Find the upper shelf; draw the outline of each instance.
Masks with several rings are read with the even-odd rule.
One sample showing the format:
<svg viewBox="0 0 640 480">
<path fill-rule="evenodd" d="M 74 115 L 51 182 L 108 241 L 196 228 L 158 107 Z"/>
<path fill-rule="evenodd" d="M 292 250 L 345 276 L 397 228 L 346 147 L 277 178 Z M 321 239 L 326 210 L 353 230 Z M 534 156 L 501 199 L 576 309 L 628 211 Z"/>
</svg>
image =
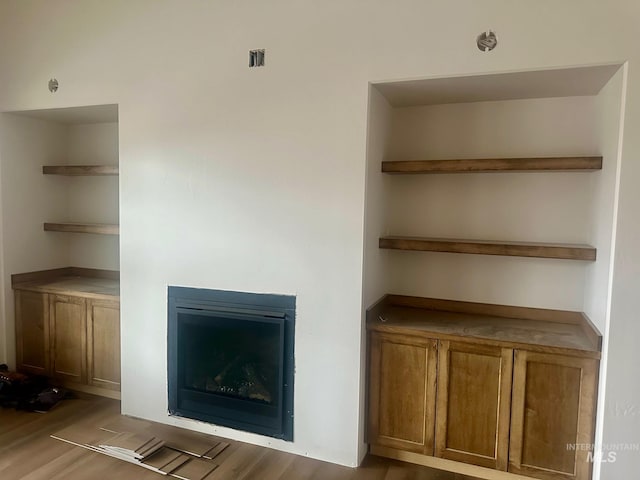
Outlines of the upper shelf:
<svg viewBox="0 0 640 480">
<path fill-rule="evenodd" d="M 114 176 L 119 175 L 119 165 L 56 165 L 54 166 L 43 166 L 43 174 L 61 175 L 68 176 Z"/>
<path fill-rule="evenodd" d="M 597 155 L 592 157 L 560 157 L 526 158 L 476 159 L 430 160 L 400 161 L 382 161 L 382 173 L 399 174 L 427 174 L 450 173 L 528 172 L 553 171 L 593 171 L 602 169 L 602 157 Z"/>
<path fill-rule="evenodd" d="M 586 245 L 518 242 L 467 240 L 417 237 L 380 237 L 379 242 L 379 248 L 402 250 L 439 252 L 469 254 L 496 255 L 577 260 L 596 261 L 596 248 Z"/>
<path fill-rule="evenodd" d="M 47 231 L 66 232 L 71 233 L 88 233 L 92 234 L 115 235 L 119 235 L 119 225 L 109 224 L 99 224 L 77 223 L 44 223 L 44 230 Z"/>
</svg>

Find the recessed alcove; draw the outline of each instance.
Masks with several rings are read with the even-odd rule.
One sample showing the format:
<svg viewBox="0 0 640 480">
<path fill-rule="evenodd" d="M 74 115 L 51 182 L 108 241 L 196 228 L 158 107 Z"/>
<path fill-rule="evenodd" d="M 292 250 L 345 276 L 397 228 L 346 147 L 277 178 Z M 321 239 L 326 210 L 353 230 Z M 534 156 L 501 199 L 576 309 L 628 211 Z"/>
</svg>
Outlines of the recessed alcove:
<svg viewBox="0 0 640 480">
<path fill-rule="evenodd" d="M 573 314 L 591 337 L 606 336 L 613 255 L 612 247 L 618 186 L 624 72 L 618 64 L 597 66 L 380 83 L 370 87 L 367 141 L 363 306 L 368 309 L 369 385 L 368 397 L 371 452 L 459 472 L 463 471 L 442 458 L 546 479 L 545 471 L 567 472 L 577 478 L 588 478 L 591 466 L 582 458 L 569 454 L 560 468 L 552 457 L 568 442 L 551 433 L 536 433 L 525 441 L 517 419 L 522 417 L 517 401 L 509 408 L 508 394 L 473 400 L 474 405 L 484 404 L 482 414 L 465 416 L 466 409 L 445 410 L 447 403 L 455 401 L 446 393 L 454 379 L 473 398 L 469 372 L 480 364 L 480 347 L 470 363 L 456 366 L 448 342 L 462 342 L 457 347 L 475 349 L 474 342 L 493 342 L 473 329 L 494 329 L 501 336 L 509 322 L 518 322 L 519 315 L 529 316 L 535 329 L 544 337 L 549 326 L 535 317 L 540 312 L 551 312 L 558 324 Z M 567 435 L 596 443 L 601 434 L 603 396 L 596 393 L 598 361 L 576 360 L 586 355 L 582 352 L 558 352 L 541 360 L 575 368 L 581 383 L 573 387 L 560 381 L 558 387 L 581 397 L 574 411 L 564 416 L 579 425 Z M 517 366 L 496 376 L 514 382 L 514 393 L 530 380 L 526 350 L 542 349 L 537 333 L 522 334 L 528 345 L 503 345 L 501 365 Z M 482 436 L 475 419 L 503 415 L 512 420 L 503 437 Z M 503 452 L 489 462 L 474 446 L 459 447 L 448 443 L 457 433 L 471 431 L 492 452 Z M 556 445 L 545 458 L 524 461 L 523 442 Z M 406 386 L 393 386 L 398 402 L 388 395 L 392 378 L 409 370 L 417 374 Z M 453 332 L 452 310 L 470 324 L 462 333 Z M 425 425 L 420 441 L 414 441 L 405 425 Z M 404 398 L 418 398 L 414 416 L 401 407 Z M 600 351 L 601 340 L 587 355 L 606 359 L 608 350 Z M 546 400 L 554 395 L 532 387 L 527 394 Z M 394 301 L 403 297 L 402 313 L 394 324 Z M 422 381 L 433 386 L 436 368 L 439 373 L 437 391 L 424 390 Z"/>
<path fill-rule="evenodd" d="M 534 307 L 587 311 L 599 328 L 605 327 L 602 307 L 607 291 L 618 153 L 617 148 L 622 81 L 619 64 L 523 72 L 388 82 L 371 85 L 369 112 L 365 256 L 365 297 L 370 303 L 384 293 L 390 293 Z M 572 252 L 562 258 L 530 258 L 555 256 L 555 252 L 527 254 L 522 258 L 478 255 L 417 251 L 428 250 L 438 239 L 452 246 L 451 240 L 499 245 L 524 244 L 536 249 L 541 244 L 575 245 L 597 251 L 597 255 Z M 417 238 L 410 251 L 401 251 L 403 242 L 388 240 L 399 237 Z"/>
<path fill-rule="evenodd" d="M 2 218 L 3 240 L 2 262 L 5 275 L 4 315 L 10 328 L 8 337 L 15 340 L 16 365 L 19 370 L 48 376 L 53 384 L 116 398 L 120 397 L 119 233 L 119 152 L 118 105 L 108 104 L 0 113 L 0 155 L 2 162 Z M 13 350 L 14 341 L 6 344 Z"/>
<path fill-rule="evenodd" d="M 119 220 L 119 168 L 118 106 L 110 104 L 10 112 L 2 114 L 5 139 L 3 143 L 3 159 L 12 206 L 5 208 L 5 226 L 16 232 L 16 238 L 29 238 L 29 242 L 40 243 L 39 249 L 51 250 L 46 261 L 79 267 L 119 270 L 119 241 L 117 236 Z M 50 267 L 39 265 L 20 267 L 12 274 Z"/>
</svg>

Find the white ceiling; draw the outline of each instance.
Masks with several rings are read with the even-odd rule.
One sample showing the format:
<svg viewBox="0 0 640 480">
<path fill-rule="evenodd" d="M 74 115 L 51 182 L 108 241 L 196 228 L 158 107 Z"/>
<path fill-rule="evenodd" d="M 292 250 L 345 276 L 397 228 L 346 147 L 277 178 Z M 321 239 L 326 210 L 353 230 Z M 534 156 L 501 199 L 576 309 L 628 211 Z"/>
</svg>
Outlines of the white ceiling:
<svg viewBox="0 0 640 480">
<path fill-rule="evenodd" d="M 468 76 L 376 83 L 372 84 L 389 102 L 394 107 L 401 107 L 425 105 L 538 98 L 597 95 L 604 86 L 622 65 L 607 65 L 521 72 Z"/>
<path fill-rule="evenodd" d="M 38 110 L 9 112 L 9 113 L 65 124 L 85 124 L 118 122 L 118 105 L 95 105 L 93 106 L 88 106 L 65 108 Z"/>
</svg>

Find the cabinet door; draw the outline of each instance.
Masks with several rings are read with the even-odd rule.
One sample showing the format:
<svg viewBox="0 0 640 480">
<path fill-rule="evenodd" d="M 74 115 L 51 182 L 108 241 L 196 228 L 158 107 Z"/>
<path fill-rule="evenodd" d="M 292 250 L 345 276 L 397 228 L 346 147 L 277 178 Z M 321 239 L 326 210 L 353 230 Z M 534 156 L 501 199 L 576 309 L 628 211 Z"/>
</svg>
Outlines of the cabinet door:
<svg viewBox="0 0 640 480">
<path fill-rule="evenodd" d="M 40 375 L 48 375 L 50 371 L 49 326 L 49 312 L 48 295 L 44 293 L 16 290 L 15 297 L 16 341 L 17 366 L 19 371 Z"/>
<path fill-rule="evenodd" d="M 54 377 L 66 381 L 85 383 L 86 377 L 86 301 L 82 298 L 60 295 L 50 295 L 50 320 L 52 363 L 52 372 Z"/>
<path fill-rule="evenodd" d="M 95 386 L 120 391 L 120 326 L 119 303 L 115 301 L 99 300 L 87 300 L 87 327 L 88 383 Z"/>
<path fill-rule="evenodd" d="M 588 460 L 587 450 L 581 449 L 579 445 L 589 445 L 593 442 L 598 360 L 530 352 L 518 350 L 515 357 L 509 471 L 543 479 L 568 479 L 587 480 L 591 478 L 591 464 Z"/>
<path fill-rule="evenodd" d="M 443 458 L 501 470 L 507 470 L 513 350 L 506 348 L 443 341 L 439 341 L 437 413 L 436 418 L 436 456 Z"/>
<path fill-rule="evenodd" d="M 403 335 L 371 332 L 370 369 L 369 439 L 370 443 L 424 454 L 433 455 L 434 416 L 435 411 L 436 345 L 435 340 Z"/>
</svg>

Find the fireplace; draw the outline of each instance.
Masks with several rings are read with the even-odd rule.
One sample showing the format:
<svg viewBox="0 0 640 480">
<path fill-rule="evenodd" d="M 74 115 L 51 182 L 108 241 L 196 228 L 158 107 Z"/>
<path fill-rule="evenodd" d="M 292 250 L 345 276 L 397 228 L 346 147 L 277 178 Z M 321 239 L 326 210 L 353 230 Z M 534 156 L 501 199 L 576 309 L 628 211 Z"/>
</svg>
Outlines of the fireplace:
<svg viewBox="0 0 640 480">
<path fill-rule="evenodd" d="M 295 297 L 289 296 L 199 289 L 169 286 L 168 295 L 168 397 L 170 414 L 287 440 L 293 440 L 293 402 Z"/>
</svg>

